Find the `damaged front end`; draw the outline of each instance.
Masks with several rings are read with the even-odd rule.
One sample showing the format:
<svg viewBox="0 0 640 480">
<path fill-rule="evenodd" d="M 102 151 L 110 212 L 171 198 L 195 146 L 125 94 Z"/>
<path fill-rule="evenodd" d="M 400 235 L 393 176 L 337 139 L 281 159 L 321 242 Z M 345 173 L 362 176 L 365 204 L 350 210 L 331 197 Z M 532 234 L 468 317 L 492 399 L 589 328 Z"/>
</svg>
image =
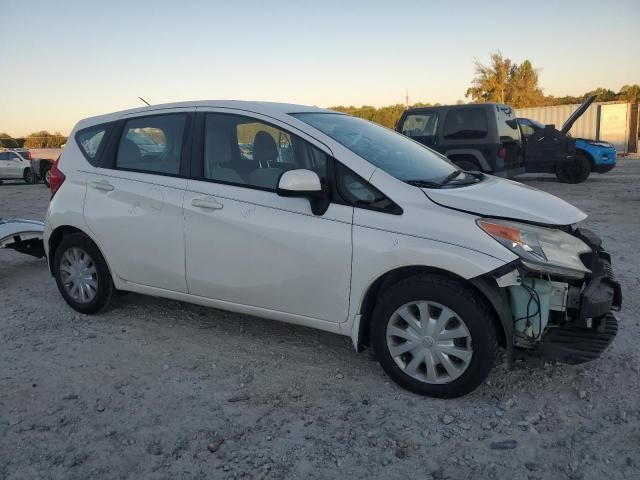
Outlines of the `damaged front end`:
<svg viewBox="0 0 640 480">
<path fill-rule="evenodd" d="M 512 222 L 487 219 L 478 222 L 480 228 L 519 255 L 520 259 L 475 282 L 484 291 L 495 290 L 493 302 L 501 318 L 506 334 L 506 343 L 511 363 L 514 356 L 514 347 L 538 352 L 546 358 L 570 364 L 578 364 L 598 358 L 614 339 L 618 328 L 617 320 L 612 311 L 620 311 L 622 300 L 621 287 L 614 277 L 610 255 L 603 249 L 601 240 L 591 231 L 584 229 L 554 229 Z"/>
<path fill-rule="evenodd" d="M 44 223 L 36 221 L 19 219 L 0 219 L 0 248 L 6 248 L 10 249 L 39 258 L 45 257 L 45 253 L 43 241 Z"/>
</svg>

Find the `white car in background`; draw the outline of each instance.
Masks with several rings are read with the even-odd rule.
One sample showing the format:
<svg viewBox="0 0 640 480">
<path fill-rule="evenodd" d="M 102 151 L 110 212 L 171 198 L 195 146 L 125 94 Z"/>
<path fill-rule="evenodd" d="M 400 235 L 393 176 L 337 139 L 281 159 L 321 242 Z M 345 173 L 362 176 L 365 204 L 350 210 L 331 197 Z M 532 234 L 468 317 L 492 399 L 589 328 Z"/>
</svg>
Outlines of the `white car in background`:
<svg viewBox="0 0 640 480">
<path fill-rule="evenodd" d="M 151 106 L 83 120 L 74 129 L 61 156 L 51 171 L 52 199 L 47 213 L 44 241 L 51 270 L 62 296 L 73 309 L 92 314 L 106 307 L 118 290 L 174 299 L 297 324 L 350 336 L 356 349 L 371 345 L 385 372 L 401 386 L 419 394 L 441 397 L 456 397 L 474 390 L 490 373 L 498 346 L 505 347 L 511 360 L 515 349 L 541 349 L 545 354 L 573 364 L 596 358 L 614 338 L 618 324 L 610 310 L 620 308 L 621 292 L 598 236 L 576 226 L 587 215 L 556 197 L 518 183 L 475 172 L 463 172 L 439 154 L 392 130 L 337 112 L 299 105 L 230 101 L 203 101 Z M 156 139 L 157 149 L 143 150 L 131 137 L 141 135 Z"/>
<path fill-rule="evenodd" d="M 1 151 L 0 149 L 0 184 L 4 180 L 22 180 L 28 183 L 34 183 L 34 179 L 32 173 L 30 160 L 25 154 L 25 150 L 17 151 L 9 150 Z"/>
</svg>

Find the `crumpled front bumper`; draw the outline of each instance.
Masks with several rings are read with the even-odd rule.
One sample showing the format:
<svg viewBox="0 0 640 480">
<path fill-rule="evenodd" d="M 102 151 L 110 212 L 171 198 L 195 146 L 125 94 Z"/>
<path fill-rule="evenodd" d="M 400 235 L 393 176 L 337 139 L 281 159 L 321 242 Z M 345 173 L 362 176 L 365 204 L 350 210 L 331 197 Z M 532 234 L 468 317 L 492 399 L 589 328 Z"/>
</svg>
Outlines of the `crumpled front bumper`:
<svg viewBox="0 0 640 480">
<path fill-rule="evenodd" d="M 591 272 L 584 288 L 571 287 L 567 300 L 567 309 L 574 312 L 572 321 L 549 329 L 541 338 L 538 349 L 544 357 L 569 364 L 577 364 L 593 360 L 599 357 L 613 341 L 618 331 L 618 321 L 613 312 L 621 310 L 622 300 L 622 289 L 613 272 L 610 255 L 603 249 L 601 240 L 591 231 L 583 229 L 575 231 L 577 235 L 587 243 L 594 251 L 584 260 Z"/>
<path fill-rule="evenodd" d="M 11 249 L 40 258 L 45 256 L 43 241 L 44 223 L 30 220 L 16 219 L 0 219 L 0 248 L 7 248 Z"/>
<path fill-rule="evenodd" d="M 620 310 L 622 303 L 622 292 L 620 284 L 615 278 L 611 264 L 610 255 L 603 250 L 594 254 L 590 267 L 592 272 L 591 278 L 582 292 L 580 297 L 579 308 L 579 322 L 584 323 L 589 319 L 599 318 L 607 314 L 611 310 Z"/>
</svg>

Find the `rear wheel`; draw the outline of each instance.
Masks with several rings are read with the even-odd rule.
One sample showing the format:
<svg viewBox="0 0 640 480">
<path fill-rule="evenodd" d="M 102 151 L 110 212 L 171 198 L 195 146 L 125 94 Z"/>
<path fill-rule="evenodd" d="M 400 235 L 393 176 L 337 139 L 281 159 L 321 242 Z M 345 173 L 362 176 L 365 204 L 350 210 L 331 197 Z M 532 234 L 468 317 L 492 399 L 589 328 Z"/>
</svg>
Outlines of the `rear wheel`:
<svg viewBox="0 0 640 480">
<path fill-rule="evenodd" d="M 591 172 L 591 165 L 589 160 L 583 153 L 577 153 L 573 161 L 571 162 L 562 162 L 557 165 L 556 174 L 558 180 L 564 183 L 574 184 L 581 183 L 587 180 Z"/>
<path fill-rule="evenodd" d="M 43 181 L 47 187 L 50 187 L 50 179 L 51 171 L 50 173 L 51 168 L 52 167 L 48 166 L 47 167 L 46 166 L 42 175 Z"/>
<path fill-rule="evenodd" d="M 104 259 L 95 244 L 85 235 L 81 233 L 73 233 L 63 238 L 55 251 L 54 260 L 54 275 L 59 291 L 67 303 L 76 310 L 82 313 L 89 314 L 101 311 L 108 305 L 113 295 L 114 288 L 110 272 Z"/>
<path fill-rule="evenodd" d="M 465 395 L 473 390 L 485 380 L 493 365 L 497 349 L 497 338 L 491 314 L 481 297 L 472 289 L 462 283 L 442 275 L 429 274 L 409 278 L 396 284 L 384 293 L 374 311 L 372 320 L 371 339 L 377 359 L 387 374 L 402 387 L 418 394 L 443 398 L 451 398 Z"/>
<path fill-rule="evenodd" d="M 459 158 L 453 157 L 451 160 L 461 169 L 465 171 L 482 171 L 482 170 L 478 163 L 473 159 L 462 157 L 463 158 L 457 157 Z"/>
</svg>

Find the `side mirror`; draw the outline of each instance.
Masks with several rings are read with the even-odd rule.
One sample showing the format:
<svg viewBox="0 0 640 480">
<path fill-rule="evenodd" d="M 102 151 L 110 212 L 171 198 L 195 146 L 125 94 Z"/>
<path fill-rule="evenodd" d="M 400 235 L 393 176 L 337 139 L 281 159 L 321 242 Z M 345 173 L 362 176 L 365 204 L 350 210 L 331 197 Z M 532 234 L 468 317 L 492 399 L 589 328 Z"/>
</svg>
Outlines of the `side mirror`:
<svg viewBox="0 0 640 480">
<path fill-rule="evenodd" d="M 327 193 L 323 190 L 319 176 L 313 171 L 305 169 L 296 169 L 284 172 L 280 177 L 277 188 L 277 195 L 285 197 L 300 197 L 309 199 L 312 211 L 314 215 L 323 215 L 328 208 L 330 202 Z"/>
</svg>

